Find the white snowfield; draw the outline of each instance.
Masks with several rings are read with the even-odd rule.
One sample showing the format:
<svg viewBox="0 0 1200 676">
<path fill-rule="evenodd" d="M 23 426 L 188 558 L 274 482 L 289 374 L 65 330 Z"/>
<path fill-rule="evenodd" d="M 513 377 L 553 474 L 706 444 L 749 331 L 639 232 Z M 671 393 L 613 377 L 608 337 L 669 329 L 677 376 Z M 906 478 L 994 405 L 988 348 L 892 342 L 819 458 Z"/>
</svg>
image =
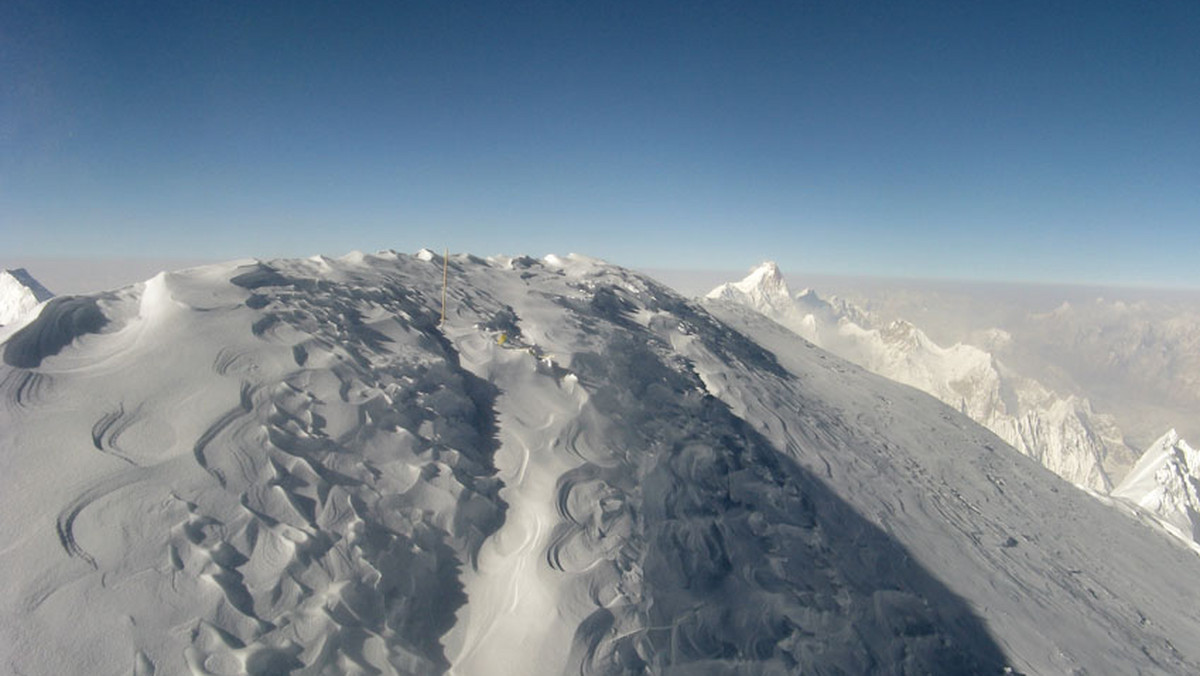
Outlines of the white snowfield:
<svg viewBox="0 0 1200 676">
<path fill-rule="evenodd" d="M 1200 674 L 1200 557 L 1178 542 L 1073 488 L 950 407 L 826 353 L 756 313 L 719 301 L 704 308 L 635 273 L 582 257 L 450 259 L 446 323 L 439 324 L 444 259 L 425 251 L 267 262 L 241 261 L 172 273 L 112 293 L 56 299 L 3 343 L 0 371 L 0 670 L 18 674 L 1002 674 Z"/>
<path fill-rule="evenodd" d="M 1036 380 L 1014 372 L 984 350 L 961 342 L 945 348 L 932 341 L 921 329 L 901 319 L 876 327 L 869 313 L 839 299 L 825 300 L 809 289 L 793 295 L 776 264 L 767 261 L 741 281 L 721 285 L 708 294 L 708 298 L 743 304 L 784 325 L 809 341 L 871 371 L 929 393 L 993 431 L 1011 445 L 1069 481 L 1103 493 L 1108 492 L 1135 460 L 1112 416 L 1096 413 L 1087 399 L 1072 395 L 1060 396 Z"/>
<path fill-rule="evenodd" d="M 23 268 L 0 270 L 0 326 L 10 325 L 29 315 L 40 303 L 54 296 Z"/>
</svg>

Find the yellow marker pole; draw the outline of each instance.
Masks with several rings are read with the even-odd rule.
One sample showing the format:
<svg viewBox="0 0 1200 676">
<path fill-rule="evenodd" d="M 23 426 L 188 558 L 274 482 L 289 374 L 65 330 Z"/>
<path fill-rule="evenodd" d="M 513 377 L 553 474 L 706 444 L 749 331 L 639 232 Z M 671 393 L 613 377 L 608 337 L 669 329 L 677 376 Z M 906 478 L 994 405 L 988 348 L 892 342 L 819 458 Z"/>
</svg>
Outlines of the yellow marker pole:
<svg viewBox="0 0 1200 676">
<path fill-rule="evenodd" d="M 443 290 L 442 297 L 441 324 L 445 325 L 446 309 L 446 300 L 448 276 L 448 247 L 444 251 L 443 264 Z"/>
</svg>

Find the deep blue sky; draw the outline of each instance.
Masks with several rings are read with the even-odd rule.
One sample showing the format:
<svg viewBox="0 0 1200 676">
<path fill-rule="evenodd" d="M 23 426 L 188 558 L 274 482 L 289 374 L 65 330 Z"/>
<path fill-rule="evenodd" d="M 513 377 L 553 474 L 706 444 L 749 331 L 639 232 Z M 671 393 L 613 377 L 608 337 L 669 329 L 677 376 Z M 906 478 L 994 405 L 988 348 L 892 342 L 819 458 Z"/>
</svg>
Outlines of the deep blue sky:
<svg viewBox="0 0 1200 676">
<path fill-rule="evenodd" d="M 769 257 L 798 272 L 1200 286 L 1200 1 L 790 2 L 288 2 L 8 0 L 0 5 L 0 256 L 230 257 L 436 247 L 482 254 L 580 251 L 634 267 L 741 269 Z"/>
</svg>

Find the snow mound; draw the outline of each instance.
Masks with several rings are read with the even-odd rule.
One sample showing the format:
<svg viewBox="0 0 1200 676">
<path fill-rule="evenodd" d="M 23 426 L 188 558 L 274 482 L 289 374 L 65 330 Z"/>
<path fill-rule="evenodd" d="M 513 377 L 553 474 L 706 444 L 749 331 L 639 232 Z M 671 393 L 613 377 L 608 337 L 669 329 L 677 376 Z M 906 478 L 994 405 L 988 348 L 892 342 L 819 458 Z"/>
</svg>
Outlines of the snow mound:
<svg viewBox="0 0 1200 676">
<path fill-rule="evenodd" d="M 22 368 L 35 368 L 47 357 L 55 355 L 77 338 L 90 333 L 97 333 L 108 321 L 102 312 L 95 298 L 74 296 L 52 298 L 37 318 L 13 334 L 4 343 L 3 360 L 6 365 Z"/>
<path fill-rule="evenodd" d="M 1200 557 L 1064 484 L 949 407 L 827 354 L 766 319 L 726 303 L 707 311 L 641 275 L 582 256 L 484 259 L 393 254 L 232 263 L 180 271 L 43 313 L 2 346 L 17 355 L 0 366 L 0 568 L 0 663 L 12 673 L 374 674 L 859 673 L 1196 673 Z"/>
<path fill-rule="evenodd" d="M 0 270 L 0 326 L 12 324 L 29 314 L 40 304 L 54 295 L 22 268 Z"/>
</svg>

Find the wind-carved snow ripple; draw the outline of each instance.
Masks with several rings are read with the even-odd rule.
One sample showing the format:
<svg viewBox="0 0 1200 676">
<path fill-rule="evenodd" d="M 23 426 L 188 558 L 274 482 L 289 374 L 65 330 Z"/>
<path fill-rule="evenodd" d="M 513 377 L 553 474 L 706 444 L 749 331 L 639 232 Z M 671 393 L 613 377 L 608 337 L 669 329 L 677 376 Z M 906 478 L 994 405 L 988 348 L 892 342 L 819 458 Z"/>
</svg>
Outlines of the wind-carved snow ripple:
<svg viewBox="0 0 1200 676">
<path fill-rule="evenodd" d="M 52 388 L 52 381 L 51 376 L 31 370 L 20 368 L 3 368 L 3 374 L 0 378 L 0 404 L 7 410 L 18 410 L 32 407 L 47 400 Z"/>
<path fill-rule="evenodd" d="M 962 600 L 921 569 L 901 547 L 709 394 L 688 363 L 672 353 L 661 333 L 712 320 L 686 306 L 663 308 L 652 288 L 639 292 L 603 286 L 588 308 L 563 298 L 592 331 L 609 337 L 601 352 L 576 354 L 571 364 L 605 427 L 608 457 L 582 465 L 560 478 L 557 505 L 564 521 L 555 532 L 547 557 L 553 567 L 579 575 L 580 594 L 588 594 L 596 608 L 576 630 L 568 671 L 582 674 L 689 673 L 1002 673 L 1003 654 Z M 772 356 L 733 332 L 702 331 L 714 342 L 707 348 L 733 361 L 762 361 L 759 368 L 778 370 Z M 631 318 L 638 306 L 658 313 L 645 327 Z"/>
<path fill-rule="evenodd" d="M 74 341 L 88 334 L 99 333 L 110 322 L 101 310 L 96 297 L 60 296 L 50 300 L 34 320 L 28 323 L 5 340 L 0 353 L 0 360 L 6 368 L 0 369 L 0 405 L 9 410 L 28 408 L 44 402 L 50 393 L 51 377 L 36 370 L 44 359 L 56 355 Z"/>
<path fill-rule="evenodd" d="M 291 351 L 298 368 L 277 382 L 244 383 L 239 401 L 195 442 L 195 460 L 214 478 L 211 487 L 189 500 L 188 516 L 171 540 L 171 560 L 176 571 L 210 580 L 223 594 L 217 609 L 195 625 L 186 661 L 194 673 L 377 673 L 436 674 L 448 666 L 439 640 L 466 599 L 458 576 L 462 565 L 473 562 L 482 542 L 503 523 L 504 509 L 492 459 L 495 449 L 494 388 L 463 369 L 421 297 L 404 287 L 375 288 L 291 279 L 264 265 L 232 280 L 254 290 L 252 307 L 261 312 L 252 329 L 260 338 Z M 218 371 L 244 378 L 248 356 L 224 351 L 213 367 Z"/>
<path fill-rule="evenodd" d="M 140 407 L 127 412 L 123 404 L 116 409 L 106 414 L 94 423 L 91 433 L 93 446 L 98 450 L 113 456 L 131 465 L 139 464 L 123 448 L 119 438 L 142 419 Z"/>
</svg>

